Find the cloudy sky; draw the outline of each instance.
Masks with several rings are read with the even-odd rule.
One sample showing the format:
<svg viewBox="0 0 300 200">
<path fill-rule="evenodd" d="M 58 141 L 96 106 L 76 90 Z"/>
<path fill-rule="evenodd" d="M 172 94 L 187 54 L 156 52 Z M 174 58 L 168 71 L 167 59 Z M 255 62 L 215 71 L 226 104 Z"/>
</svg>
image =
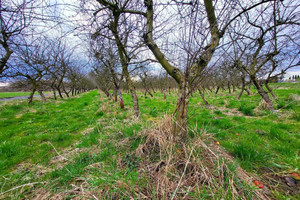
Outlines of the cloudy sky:
<svg viewBox="0 0 300 200">
<path fill-rule="evenodd" d="M 50 5 L 46 9 L 42 9 L 40 12 L 41 15 L 52 15 L 58 18 L 53 22 L 49 21 L 43 24 L 39 29 L 40 32 L 44 32 L 50 37 L 54 38 L 63 36 L 67 42 L 70 48 L 76 47 L 76 50 L 74 54 L 77 59 L 85 62 L 89 61 L 87 50 L 87 45 L 88 45 L 86 41 L 89 30 L 88 26 L 90 23 L 91 12 L 94 12 L 93 8 L 99 4 L 94 0 L 88 1 L 92 3 L 89 6 L 90 10 L 85 10 L 85 13 L 80 12 L 83 10 L 79 0 L 50 0 Z M 289 70 L 286 77 L 297 74 L 300 74 L 300 68 L 299 66 Z M 156 63 L 152 65 L 155 70 L 154 70 L 153 74 L 159 74 L 162 68 Z M 174 58 L 175 59 L 180 57 L 179 54 L 172 54 L 168 55 L 170 59 Z M 168 10 L 170 8 L 163 8 Z M 153 54 L 149 54 L 150 56 Z M 173 34 L 174 37 L 174 31 Z"/>
</svg>

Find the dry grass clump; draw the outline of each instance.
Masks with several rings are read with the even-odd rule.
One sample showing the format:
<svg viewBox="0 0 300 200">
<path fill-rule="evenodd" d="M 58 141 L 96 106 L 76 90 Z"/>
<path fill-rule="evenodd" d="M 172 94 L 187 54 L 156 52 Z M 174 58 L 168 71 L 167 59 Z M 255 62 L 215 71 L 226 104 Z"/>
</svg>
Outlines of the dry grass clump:
<svg viewBox="0 0 300 200">
<path fill-rule="evenodd" d="M 290 96 L 289 94 L 289 99 L 293 101 L 299 102 L 300 100 L 300 96 L 296 94 L 291 94 Z"/>
<path fill-rule="evenodd" d="M 165 117 L 158 127 L 146 133 L 147 137 L 146 142 L 135 151 L 137 156 L 149 158 L 148 160 L 140 164 L 139 169 L 140 174 L 145 174 L 149 179 L 148 187 L 141 193 L 148 199 L 197 199 L 201 198 L 216 199 L 269 199 L 269 192 L 268 188 L 260 189 L 255 189 L 252 182 L 254 178 L 235 164 L 234 159 L 210 138 L 206 135 L 190 141 L 180 145 L 176 144 L 173 137 L 172 130 L 174 120 L 170 117 Z M 255 177 L 256 181 L 259 178 Z"/>
<path fill-rule="evenodd" d="M 262 99 L 259 104 L 257 108 L 259 110 L 268 110 L 268 106 L 266 102 Z"/>
<path fill-rule="evenodd" d="M 35 196 L 30 198 L 33 200 L 61 200 L 70 199 L 75 200 L 90 199 L 94 199 L 98 200 L 97 196 L 98 197 L 103 195 L 102 191 L 94 191 L 92 192 L 86 188 L 88 188 L 88 183 L 83 180 L 79 179 L 77 180 L 78 184 L 71 184 L 72 188 L 52 195 L 51 191 L 47 190 L 48 189 L 41 188 L 35 191 Z"/>
</svg>

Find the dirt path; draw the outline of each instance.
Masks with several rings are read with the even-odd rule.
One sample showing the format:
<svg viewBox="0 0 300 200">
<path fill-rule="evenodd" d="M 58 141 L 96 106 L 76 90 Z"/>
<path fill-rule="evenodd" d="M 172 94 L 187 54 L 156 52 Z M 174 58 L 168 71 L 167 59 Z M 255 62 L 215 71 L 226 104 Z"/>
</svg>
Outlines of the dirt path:
<svg viewBox="0 0 300 200">
<path fill-rule="evenodd" d="M 15 97 L 12 97 L 0 98 L 0 102 L 2 102 L 14 100 L 28 99 L 29 96 L 19 96 Z M 36 98 L 40 98 L 40 95 L 35 95 L 32 97 Z M 52 94 L 46 94 L 48 93 L 44 94 L 47 98 L 49 96 Z"/>
</svg>

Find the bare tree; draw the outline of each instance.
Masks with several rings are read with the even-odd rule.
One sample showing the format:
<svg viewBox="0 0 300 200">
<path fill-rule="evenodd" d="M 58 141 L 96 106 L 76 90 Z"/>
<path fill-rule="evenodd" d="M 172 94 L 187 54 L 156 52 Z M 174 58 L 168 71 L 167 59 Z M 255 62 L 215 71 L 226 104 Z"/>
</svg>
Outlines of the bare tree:
<svg viewBox="0 0 300 200">
<path fill-rule="evenodd" d="M 122 0 L 118 1 L 106 0 L 96 0 L 101 6 L 95 10 L 95 22 L 101 24 L 92 36 L 95 38 L 101 36 L 114 40 L 117 46 L 124 77 L 125 77 L 133 99 L 136 117 L 139 114 L 137 97 L 131 80 L 128 71 L 128 67 L 132 62 L 130 61 L 138 55 L 134 52 L 142 46 L 137 36 L 141 36 L 145 44 L 167 73 L 177 82 L 179 90 L 177 105 L 174 113 L 177 113 L 174 129 L 174 136 L 177 141 L 184 141 L 187 134 L 187 118 L 189 98 L 194 89 L 199 86 L 202 72 L 209 64 L 229 25 L 243 14 L 260 5 L 271 1 L 259 1 L 252 3 L 246 2 L 244 7 L 239 1 L 221 1 L 215 4 L 210 0 L 205 0 L 201 2 L 197 0 L 188 2 L 180 1 L 163 2 L 157 1 L 155 5 L 152 0 L 136 1 Z M 181 31 L 173 31 L 175 27 Z M 169 41 L 164 38 L 173 38 Z M 173 60 L 169 57 L 178 57 Z M 175 13 L 169 12 L 176 9 Z M 140 32 L 131 30 L 138 29 Z"/>
<path fill-rule="evenodd" d="M 227 2 L 223 2 L 223 5 L 218 17 L 216 15 L 216 11 L 215 6 L 211 0 L 204 0 L 204 5 L 198 1 L 192 1 L 188 4 L 182 3 L 178 3 L 181 7 L 186 6 L 188 8 L 183 8 L 180 10 L 187 10 L 186 16 L 188 20 L 188 24 L 187 39 L 186 43 L 190 46 L 196 43 L 196 48 L 192 49 L 191 48 L 187 49 L 188 54 L 186 57 L 186 66 L 183 72 L 179 67 L 175 67 L 166 57 L 155 41 L 153 36 L 154 28 L 154 16 L 155 6 L 152 0 L 145 0 L 144 2 L 147 9 L 145 14 L 146 18 L 146 30 L 144 36 L 144 41 L 155 57 L 170 76 L 174 78 L 178 84 L 179 88 L 179 93 L 176 110 L 177 114 L 176 119 L 176 123 L 174 129 L 176 140 L 181 141 L 185 140 L 187 133 L 187 128 L 188 98 L 193 87 L 197 87 L 198 83 L 197 79 L 199 76 L 209 63 L 216 49 L 219 45 L 221 39 L 224 35 L 226 30 L 230 24 L 244 13 L 268 1 L 259 2 L 246 7 L 239 11 L 237 11 L 235 16 L 230 15 L 230 7 L 237 2 L 231 4 Z M 202 42 L 197 40 L 198 36 L 200 38 L 206 37 Z M 206 13 L 206 18 L 199 14 L 201 13 Z M 227 15 L 223 15 L 226 9 L 227 11 Z M 229 20 L 227 16 L 232 16 Z M 210 28 L 206 29 L 207 25 Z"/>
<path fill-rule="evenodd" d="M 276 97 L 272 91 L 268 84 L 270 79 L 279 75 L 287 70 L 300 64 L 299 59 L 299 51 L 293 52 L 289 49 L 299 49 L 299 15 L 297 15 L 297 10 L 300 6 L 300 4 L 293 0 L 288 1 L 275 1 L 260 9 L 254 10 L 250 13 L 246 13 L 244 17 L 248 24 L 237 25 L 232 28 L 236 31 L 231 32 L 236 36 L 232 36 L 236 55 L 234 59 L 235 65 L 241 69 L 242 73 L 247 73 L 257 90 L 259 94 L 266 103 L 268 109 L 273 109 L 273 104 L 272 100 L 268 94 L 269 92 L 276 100 Z M 279 67 L 278 62 L 283 55 L 285 55 L 286 62 L 281 62 L 281 67 Z M 264 89 L 261 83 L 262 78 L 266 80 L 265 83 L 267 90 Z"/>
<path fill-rule="evenodd" d="M 138 117 L 139 115 L 139 105 L 137 96 L 135 88 L 132 80 L 130 76 L 129 69 L 130 66 L 136 66 L 133 61 L 133 60 L 137 58 L 138 52 L 137 52 L 142 44 L 142 41 L 137 44 L 132 40 L 137 38 L 135 32 L 139 26 L 139 22 L 136 17 L 133 17 L 128 14 L 140 13 L 140 12 L 131 10 L 132 4 L 128 0 L 114 1 L 98 0 L 99 6 L 94 13 L 93 25 L 98 27 L 92 36 L 93 39 L 102 36 L 114 41 L 117 47 L 119 57 L 122 68 L 122 74 L 126 81 L 128 88 L 130 91 L 133 102 L 135 116 Z"/>
<path fill-rule="evenodd" d="M 152 98 L 153 96 L 153 95 L 150 90 L 151 84 L 151 82 L 148 82 L 148 76 L 149 78 L 148 72 L 146 67 L 142 66 L 141 69 L 141 71 L 139 73 L 139 77 L 141 80 L 144 90 L 145 97 L 148 93 Z"/>
<path fill-rule="evenodd" d="M 31 83 L 31 93 L 28 99 L 28 103 L 32 103 L 34 92 L 38 91 L 43 101 L 46 102 L 46 99 L 43 93 L 42 81 L 48 73 L 49 69 L 53 66 L 53 63 L 50 56 L 53 49 L 50 43 L 45 39 L 40 40 L 35 40 L 27 42 L 22 42 L 27 45 L 20 46 L 16 51 L 17 57 L 15 57 L 13 61 L 14 65 L 10 67 L 7 71 L 7 76 L 21 79 L 25 79 Z"/>
<path fill-rule="evenodd" d="M 36 5 L 36 0 L 12 0 L 10 1 L 0 1 L 0 48 L 0 75 L 9 68 L 8 62 L 12 55 L 16 46 L 19 46 L 22 41 L 18 38 L 25 33 L 25 29 L 28 28 L 33 19 L 33 10 Z"/>
<path fill-rule="evenodd" d="M 94 40 L 94 43 L 91 44 L 92 52 L 95 60 L 96 58 L 96 62 L 95 64 L 99 63 L 96 68 L 94 66 L 94 71 L 98 74 L 99 74 L 99 70 L 106 72 L 102 78 L 103 79 L 107 81 L 111 81 L 113 85 L 114 97 L 114 99 L 117 103 L 117 96 L 119 97 L 120 103 L 121 108 L 124 108 L 124 103 L 120 86 L 121 82 L 123 78 L 122 70 L 122 66 L 118 58 L 118 52 L 117 48 L 113 42 L 109 41 L 109 40 L 105 42 L 104 43 L 105 39 L 101 39 L 101 42 L 99 42 L 99 38 Z"/>
<path fill-rule="evenodd" d="M 49 41 L 53 47 L 53 51 L 51 53 L 51 59 L 53 63 L 52 67 L 48 69 L 49 75 L 49 82 L 51 82 L 51 87 L 53 92 L 54 98 L 55 100 L 56 98 L 56 91 L 57 91 L 61 99 L 63 96 L 62 91 L 68 98 L 71 91 L 67 91 L 65 81 L 67 77 L 67 74 L 69 70 L 72 66 L 72 57 L 74 49 L 68 49 L 68 48 L 65 41 L 64 42 L 62 38 L 56 38 Z"/>
</svg>

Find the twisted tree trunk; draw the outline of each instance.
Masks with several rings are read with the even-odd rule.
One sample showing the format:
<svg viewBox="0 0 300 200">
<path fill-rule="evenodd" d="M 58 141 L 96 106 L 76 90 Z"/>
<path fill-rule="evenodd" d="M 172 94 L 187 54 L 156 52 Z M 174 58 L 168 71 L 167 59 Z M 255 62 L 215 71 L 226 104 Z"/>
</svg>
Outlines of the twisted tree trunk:
<svg viewBox="0 0 300 200">
<path fill-rule="evenodd" d="M 266 87 L 268 91 L 272 96 L 275 100 L 278 100 L 277 96 L 273 93 L 273 90 L 269 87 L 268 82 L 267 80 L 265 83 L 265 87 Z"/>
<path fill-rule="evenodd" d="M 51 88 L 53 92 L 53 96 L 54 100 L 57 100 L 56 93 L 56 91 L 54 87 L 51 87 Z"/>
<path fill-rule="evenodd" d="M 257 90 L 259 94 L 263 99 L 265 102 L 267 106 L 267 109 L 271 110 L 273 109 L 273 105 L 272 101 L 269 96 L 267 92 L 265 91 L 259 83 L 255 76 L 253 75 L 250 76 L 250 77 Z"/>
<path fill-rule="evenodd" d="M 177 102 L 177 109 L 176 116 L 176 120 L 174 128 L 175 138 L 176 141 L 184 142 L 186 140 L 187 134 L 187 123 L 188 107 L 189 103 L 188 92 L 188 88 L 185 84 L 179 91 Z"/>
<path fill-rule="evenodd" d="M 124 104 L 122 94 L 120 89 L 118 88 L 117 90 L 120 102 L 120 105 L 121 109 L 124 109 Z"/>
<path fill-rule="evenodd" d="M 41 89 L 38 89 L 38 93 L 39 93 L 42 99 L 43 103 L 46 103 L 46 99 L 44 94 L 43 93 Z"/>
<path fill-rule="evenodd" d="M 200 90 L 202 89 L 198 89 L 200 95 L 202 99 L 205 104 L 205 106 L 210 106 L 210 105 L 206 99 L 202 91 Z"/>
<path fill-rule="evenodd" d="M 134 86 L 132 81 L 129 75 L 129 73 L 127 67 L 127 65 L 125 69 L 125 66 L 123 69 L 123 73 L 125 77 L 128 87 L 130 91 L 133 102 L 135 116 L 138 117 L 139 117 L 139 105 L 138 100 Z"/>
<path fill-rule="evenodd" d="M 37 86 L 35 82 L 33 82 L 33 85 L 32 90 L 29 97 L 28 98 L 28 104 L 32 103 L 34 94 L 37 88 Z"/>
</svg>

